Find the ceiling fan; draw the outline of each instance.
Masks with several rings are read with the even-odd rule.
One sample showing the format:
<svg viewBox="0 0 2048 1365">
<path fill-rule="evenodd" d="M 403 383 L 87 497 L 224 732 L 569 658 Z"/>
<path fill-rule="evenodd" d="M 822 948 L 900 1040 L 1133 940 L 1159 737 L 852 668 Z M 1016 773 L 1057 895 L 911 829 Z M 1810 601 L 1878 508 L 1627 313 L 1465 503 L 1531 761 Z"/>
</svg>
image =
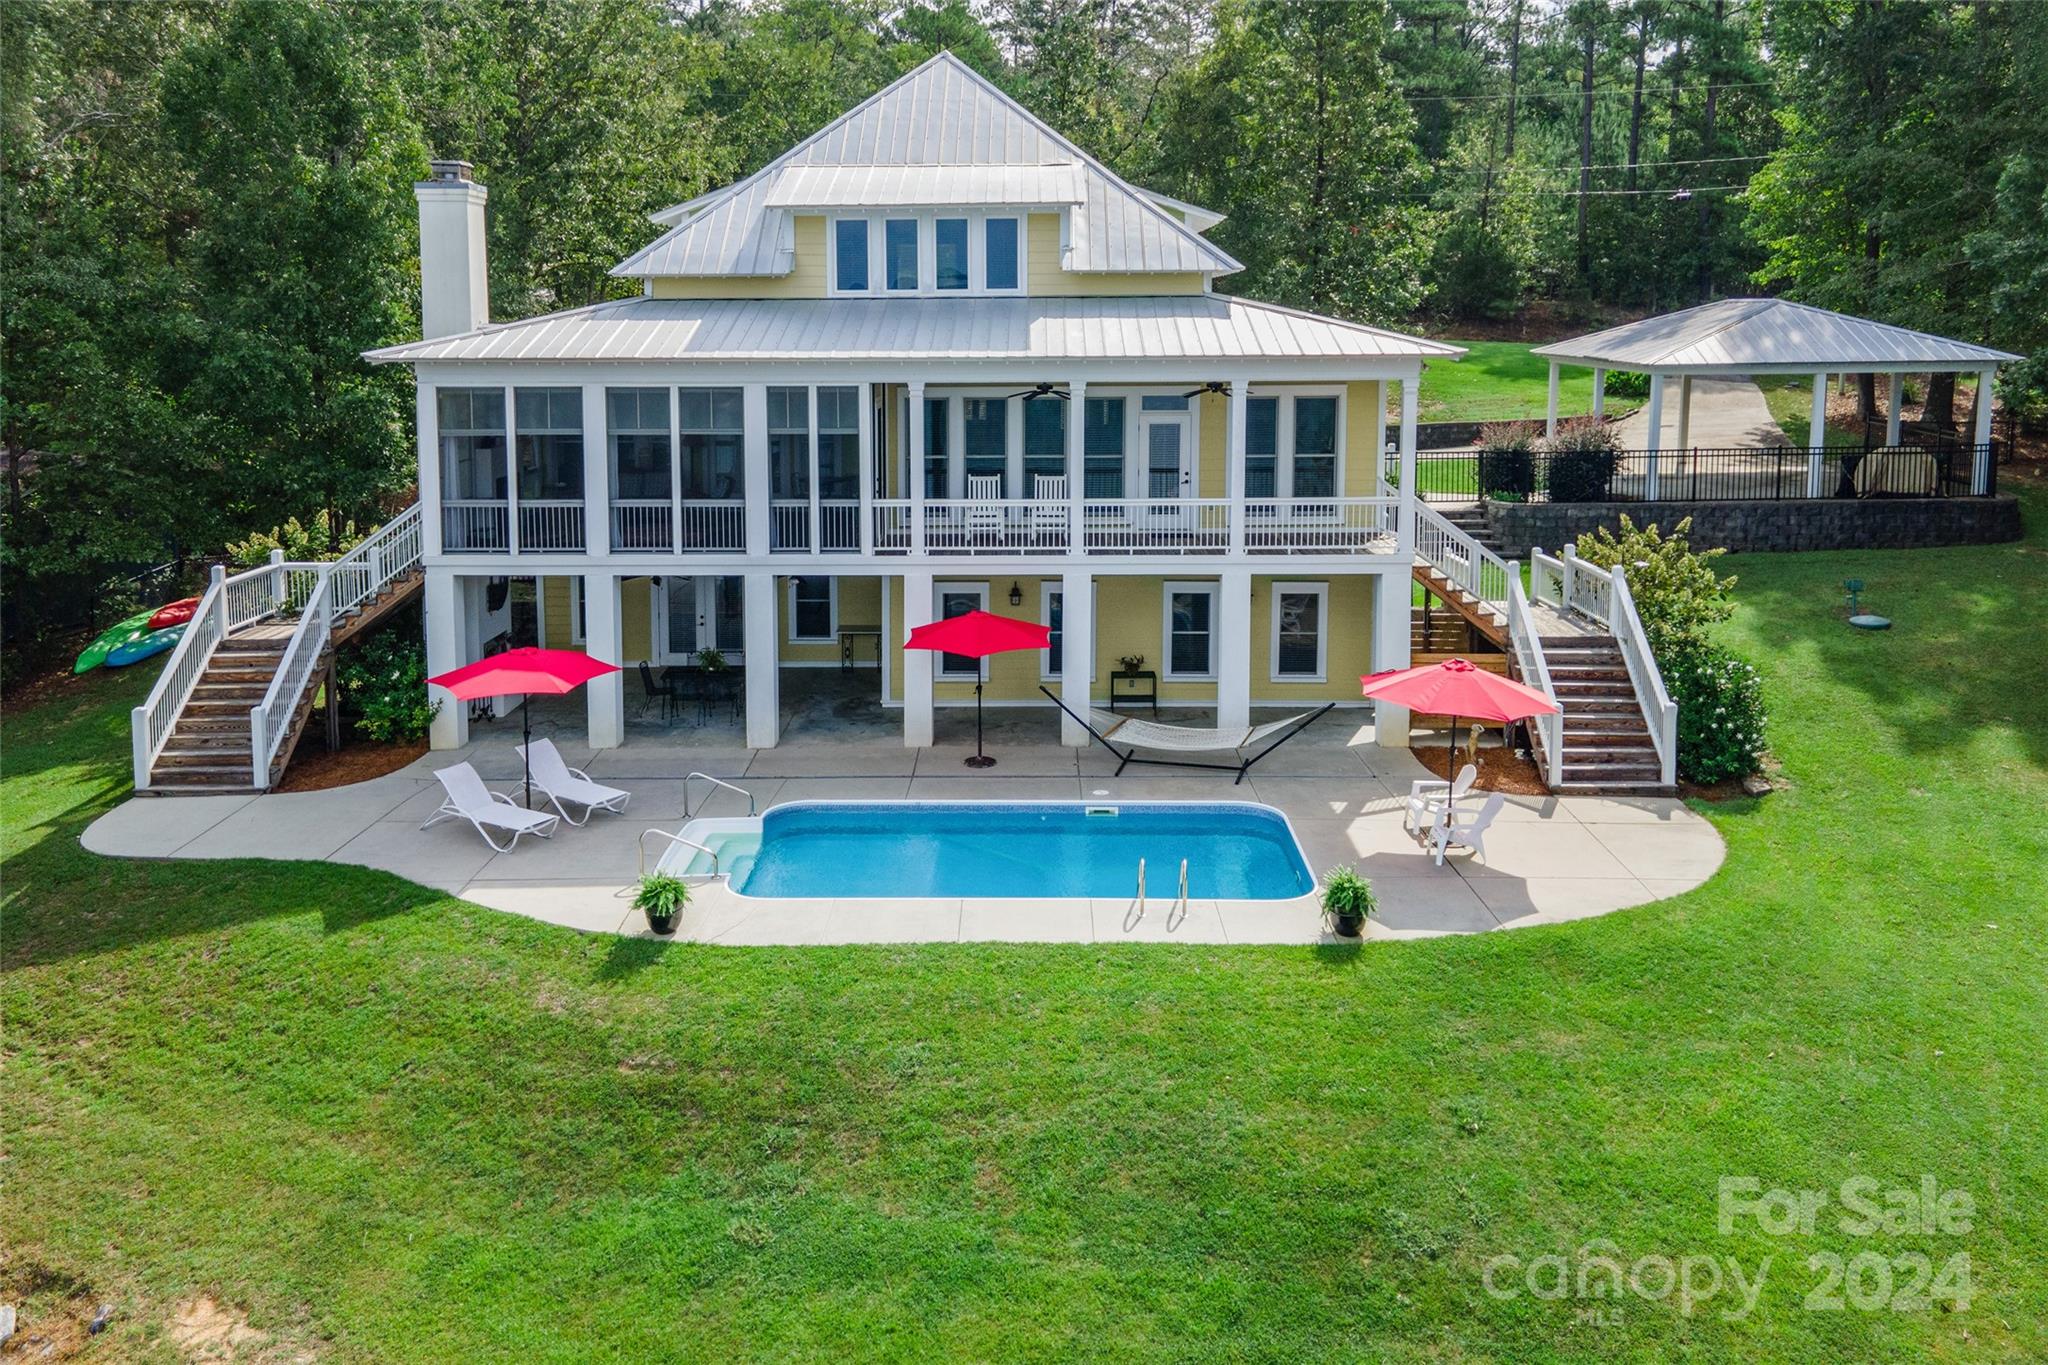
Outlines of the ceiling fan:
<svg viewBox="0 0 2048 1365">
<path fill-rule="evenodd" d="M 1027 389 L 1006 396 L 1009 398 L 1023 398 L 1026 402 L 1040 398 L 1051 397 L 1064 401 L 1070 398 L 1069 392 L 1060 388 L 1055 382 L 1040 382 Z"/>
<path fill-rule="evenodd" d="M 1193 398 L 1205 393 L 1223 394 L 1228 392 L 1230 387 L 1228 383 L 1220 381 L 1209 381 L 1197 388 L 1184 393 L 1181 397 L 1188 398 Z"/>
</svg>

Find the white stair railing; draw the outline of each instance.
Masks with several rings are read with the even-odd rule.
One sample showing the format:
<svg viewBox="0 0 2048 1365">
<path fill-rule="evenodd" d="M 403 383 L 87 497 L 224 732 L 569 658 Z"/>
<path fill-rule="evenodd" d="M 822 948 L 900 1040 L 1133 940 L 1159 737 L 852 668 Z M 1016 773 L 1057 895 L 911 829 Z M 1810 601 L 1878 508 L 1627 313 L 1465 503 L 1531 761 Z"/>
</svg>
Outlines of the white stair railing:
<svg viewBox="0 0 2048 1365">
<path fill-rule="evenodd" d="M 218 645 L 231 632 L 274 613 L 284 593 L 284 570 L 280 559 L 231 576 L 216 565 L 206 591 L 145 702 L 131 710 L 131 740 L 134 784 L 137 790 L 150 790 L 150 773 Z"/>
<path fill-rule="evenodd" d="M 1661 785 L 1675 786 L 1677 706 L 1669 696 L 1640 619 L 1622 567 L 1617 565 L 1610 573 L 1610 629 L 1619 646 L 1659 761 Z M 1589 572 L 1581 565 L 1580 573 Z"/>
<path fill-rule="evenodd" d="M 416 503 L 328 566 L 334 581 L 330 596 L 330 614 L 339 617 L 377 595 L 391 582 L 419 568 L 423 554 L 420 506 Z"/>
<path fill-rule="evenodd" d="M 1503 560 L 1440 515 L 1418 502 L 1416 506 L 1416 553 L 1453 585 L 1494 609 L 1504 611 L 1510 582 L 1520 581 L 1518 567 Z"/>
<path fill-rule="evenodd" d="M 250 710 L 252 785 L 259 790 L 268 790 L 274 758 L 292 731 L 291 719 L 316 680 L 316 669 L 331 639 L 333 574 L 330 565 L 323 564 L 263 699 Z"/>
<path fill-rule="evenodd" d="M 1555 705 L 1557 699 L 1540 639 L 1531 620 L 1527 599 L 1518 577 L 1510 580 L 1507 607 L 1511 645 L 1524 683 L 1538 690 Z M 1563 734 L 1562 710 L 1532 718 L 1531 724 L 1547 782 L 1554 788 L 1562 782 Z"/>
</svg>

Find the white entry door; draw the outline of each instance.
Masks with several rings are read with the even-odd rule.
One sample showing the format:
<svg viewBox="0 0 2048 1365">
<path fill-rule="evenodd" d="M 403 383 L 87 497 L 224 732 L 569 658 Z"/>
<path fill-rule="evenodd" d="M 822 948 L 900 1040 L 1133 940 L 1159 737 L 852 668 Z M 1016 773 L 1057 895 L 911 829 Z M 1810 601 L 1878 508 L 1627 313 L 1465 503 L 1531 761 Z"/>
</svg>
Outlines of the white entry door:
<svg viewBox="0 0 2048 1365">
<path fill-rule="evenodd" d="M 744 601 L 743 580 L 737 576 L 669 576 L 663 579 L 665 603 L 661 616 L 663 631 L 662 662 L 671 664 L 692 663 L 702 649 L 716 648 L 730 664 L 740 664 L 744 658 Z"/>
<path fill-rule="evenodd" d="M 1184 523 L 1193 510 L 1177 505 L 1194 495 L 1194 455 L 1191 418 L 1186 412 L 1143 412 L 1139 421 L 1139 447 L 1143 461 L 1143 495 L 1147 501 L 1147 519 L 1154 524 L 1177 527 Z"/>
</svg>

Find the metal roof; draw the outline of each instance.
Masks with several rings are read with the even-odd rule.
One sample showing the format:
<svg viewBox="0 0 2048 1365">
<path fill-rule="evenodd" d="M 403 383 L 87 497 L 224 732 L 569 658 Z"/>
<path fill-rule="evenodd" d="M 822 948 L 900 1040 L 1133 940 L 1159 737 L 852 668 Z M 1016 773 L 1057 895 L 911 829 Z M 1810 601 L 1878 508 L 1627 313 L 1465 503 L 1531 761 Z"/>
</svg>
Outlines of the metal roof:
<svg viewBox="0 0 2048 1365">
<path fill-rule="evenodd" d="M 1077 203 L 1084 197 L 1082 167 L 1070 162 L 1035 166 L 839 166 L 817 165 L 789 166 L 777 172 L 763 202 L 773 208 L 1008 206 L 1053 206 Z"/>
<path fill-rule="evenodd" d="M 2017 355 L 1779 299 L 1744 298 L 1718 301 L 1535 348 L 1532 354 L 1554 360 L 1597 367 L 1669 373 L 1824 372 L 1967 369 L 2017 360 Z"/>
<path fill-rule="evenodd" d="M 613 269 L 617 276 L 781 274 L 793 268 L 788 200 L 776 202 L 782 175 L 807 168 L 870 172 L 877 167 L 900 167 L 938 180 L 963 171 L 985 184 L 1011 173 L 1035 182 L 1049 166 L 1072 165 L 1081 182 L 1058 200 L 1039 201 L 1025 190 L 1001 190 L 999 198 L 972 200 L 971 189 L 925 190 L 935 204 L 1058 202 L 1069 205 L 1065 267 L 1078 272 L 1230 273 L 1243 268 L 1235 259 L 1075 146 L 949 53 L 943 51 L 728 190 L 655 214 L 656 222 L 675 222 L 669 232 Z M 837 194 L 857 192 L 827 174 Z M 789 193 L 801 199 L 814 191 L 792 188 Z"/>
<path fill-rule="evenodd" d="M 374 362 L 892 361 L 1329 358 L 1356 359 L 1457 357 L 1460 347 L 1220 294 L 1166 296 L 985 299 L 681 300 L 634 298 L 367 352 Z"/>
</svg>

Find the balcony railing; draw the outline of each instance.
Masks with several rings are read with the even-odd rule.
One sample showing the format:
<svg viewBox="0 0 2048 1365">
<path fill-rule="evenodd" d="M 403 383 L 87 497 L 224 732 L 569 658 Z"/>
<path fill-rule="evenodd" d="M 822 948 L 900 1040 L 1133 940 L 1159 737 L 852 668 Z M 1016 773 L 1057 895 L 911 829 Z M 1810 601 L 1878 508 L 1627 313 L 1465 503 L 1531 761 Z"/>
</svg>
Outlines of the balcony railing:
<svg viewBox="0 0 2048 1365">
<path fill-rule="evenodd" d="M 858 499 L 822 499 L 817 506 L 818 544 L 825 553 L 855 552 L 859 550 L 860 506 Z M 812 505 L 808 499 L 777 499 L 771 503 L 770 524 L 770 547 L 773 552 L 808 552 L 812 547 Z"/>
<path fill-rule="evenodd" d="M 667 499 L 613 500 L 610 511 L 611 548 L 615 552 L 667 552 L 673 549 L 674 528 L 673 504 Z"/>
<path fill-rule="evenodd" d="M 1281 554 L 1391 551 L 1396 525 L 1398 498 L 1373 498 L 1264 498 L 1248 500 L 1245 506 L 1245 549 L 1251 554 Z"/>
<path fill-rule="evenodd" d="M 445 500 L 442 504 L 442 550 L 448 553 L 484 552 L 501 553 L 509 549 L 509 506 L 504 500 Z"/>
<path fill-rule="evenodd" d="M 535 552 L 582 551 L 585 547 L 584 506 L 582 500 L 522 500 L 518 504 L 519 545 L 522 551 Z"/>
<path fill-rule="evenodd" d="M 681 506 L 681 541 L 678 548 L 684 553 L 740 553 L 746 549 L 745 504 L 740 500 L 715 501 L 686 499 Z"/>
</svg>

